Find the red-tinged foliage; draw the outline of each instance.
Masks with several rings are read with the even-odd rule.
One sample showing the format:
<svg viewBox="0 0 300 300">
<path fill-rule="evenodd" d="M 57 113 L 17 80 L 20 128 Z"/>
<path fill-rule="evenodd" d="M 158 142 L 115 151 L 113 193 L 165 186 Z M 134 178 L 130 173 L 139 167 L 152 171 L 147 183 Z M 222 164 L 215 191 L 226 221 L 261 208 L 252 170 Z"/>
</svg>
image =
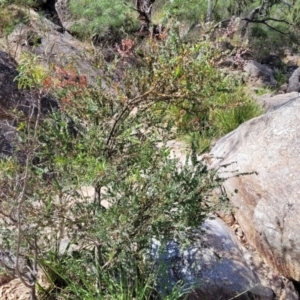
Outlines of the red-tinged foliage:
<svg viewBox="0 0 300 300">
<path fill-rule="evenodd" d="M 79 75 L 73 67 L 72 68 L 64 69 L 55 65 L 54 70 L 54 74 L 52 74 L 52 77 L 49 77 L 44 80 L 43 87 L 48 90 L 52 88 L 60 89 L 67 92 L 65 96 L 61 98 L 61 102 L 62 106 L 66 105 L 70 105 L 72 98 L 73 98 L 82 94 L 83 90 L 87 88 L 87 80 L 86 75 Z M 63 107 L 60 108 L 63 109 Z"/>
<path fill-rule="evenodd" d="M 133 54 L 132 49 L 133 51 L 133 45 L 134 47 L 135 43 L 133 40 L 129 39 L 124 39 L 121 41 L 121 45 L 115 44 L 116 49 L 119 54 L 121 58 L 127 58 L 132 56 Z"/>
</svg>

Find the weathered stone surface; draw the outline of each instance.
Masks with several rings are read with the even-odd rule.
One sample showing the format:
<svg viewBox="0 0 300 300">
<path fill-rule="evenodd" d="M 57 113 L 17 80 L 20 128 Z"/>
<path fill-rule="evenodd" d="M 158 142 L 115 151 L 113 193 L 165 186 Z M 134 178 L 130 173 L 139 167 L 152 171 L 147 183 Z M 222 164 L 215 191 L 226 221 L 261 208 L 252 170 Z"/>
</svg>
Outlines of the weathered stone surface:
<svg viewBox="0 0 300 300">
<path fill-rule="evenodd" d="M 288 85 L 289 84 L 286 83 L 282 84 L 279 88 L 279 92 L 282 93 L 286 93 L 288 88 Z"/>
<path fill-rule="evenodd" d="M 227 169 L 226 176 L 237 172 L 257 172 L 256 174 L 234 177 L 227 180 L 224 185 L 231 200 L 236 209 L 235 215 L 248 239 L 257 249 L 260 254 L 276 269 L 285 277 L 300 281 L 300 233 L 299 229 L 300 201 L 300 193 L 299 189 L 300 183 L 300 99 L 283 103 L 279 108 L 247 122 L 231 133 L 222 138 L 212 149 L 211 154 L 214 158 L 211 165 L 216 168 L 223 164 L 231 164 Z M 233 192 L 238 189 L 238 193 Z"/>
<path fill-rule="evenodd" d="M 283 58 L 283 62 L 288 66 L 298 66 L 299 68 L 300 64 L 300 56 L 298 55 L 293 55 L 289 54 L 287 55 Z"/>
<path fill-rule="evenodd" d="M 287 90 L 288 94 L 290 92 L 300 92 L 300 67 L 294 71 L 292 75 L 289 79 L 289 84 Z"/>
<path fill-rule="evenodd" d="M 73 29 L 71 28 L 73 27 L 75 23 L 69 8 L 69 0 L 57 0 L 55 4 L 55 8 L 58 15 L 60 21 L 63 27 L 70 32 L 72 32 Z"/>
<path fill-rule="evenodd" d="M 277 83 L 274 77 L 273 72 L 270 68 L 255 61 L 251 60 L 244 66 L 244 71 L 246 71 L 250 76 L 252 84 L 259 86 L 275 87 Z"/>
<path fill-rule="evenodd" d="M 14 279 L 6 275 L 5 275 L 0 276 L 0 299 L 3 300 L 26 300 L 31 299 L 30 294 L 30 289 L 25 286 L 21 281 L 20 279 Z M 37 280 L 40 286 L 42 286 L 45 290 L 49 288 L 50 286 L 48 280 L 42 270 L 39 270 L 37 278 L 39 280 Z"/>
<path fill-rule="evenodd" d="M 275 110 L 281 106 L 292 100 L 299 98 L 299 96 L 298 92 L 290 92 L 292 93 L 281 94 L 273 96 L 270 94 L 266 94 L 261 96 L 257 96 L 256 99 L 259 104 L 267 111 L 270 111 Z"/>
<path fill-rule="evenodd" d="M 299 296 L 294 286 L 292 281 L 289 280 L 283 276 L 276 270 L 265 261 L 261 256 L 253 247 L 248 244 L 244 244 L 246 245 L 240 247 L 243 253 L 243 256 L 246 260 L 251 269 L 256 273 L 259 278 L 262 285 L 268 287 L 273 291 L 275 295 L 274 300 L 299 300 Z"/>
<path fill-rule="evenodd" d="M 22 284 L 21 280 L 17 279 L 15 279 L 1 286 L 0 287 L 0 299 L 5 300 L 17 300 L 15 299 L 22 300 L 26 300 L 30 299 L 30 290 Z"/>
<path fill-rule="evenodd" d="M 33 53 L 39 56 L 40 60 L 46 68 L 51 65 L 55 65 L 61 67 L 69 67 L 71 66 L 76 69 L 79 73 L 87 76 L 88 83 L 96 85 L 99 77 L 104 74 L 97 68 L 93 65 L 93 58 L 89 51 L 93 51 L 93 49 L 71 36 L 67 31 L 63 31 L 61 27 L 42 17 L 32 10 L 28 10 L 30 21 L 28 25 L 21 24 L 17 25 L 12 33 L 4 41 L 2 38 L 2 45 L 6 43 L 7 45 L 10 56 L 15 58 L 18 63 L 22 52 L 25 51 Z"/>
<path fill-rule="evenodd" d="M 200 231 L 194 238 L 191 246 L 184 250 L 177 243 L 173 242 L 169 243 L 165 252 L 161 253 L 158 251 L 159 247 L 159 242 L 155 241 L 152 247 L 152 254 L 163 267 L 159 281 L 159 289 L 162 294 L 167 293 L 181 279 L 185 285 L 185 288 L 193 287 L 194 291 L 189 295 L 188 299 L 204 299 L 208 300 L 223 299 L 229 299 L 243 293 L 235 299 L 261 299 L 275 299 L 271 289 L 262 286 L 257 276 L 251 269 L 243 257 L 238 245 L 235 237 L 220 219 L 214 219 L 205 221 L 202 227 L 204 233 Z"/>
</svg>

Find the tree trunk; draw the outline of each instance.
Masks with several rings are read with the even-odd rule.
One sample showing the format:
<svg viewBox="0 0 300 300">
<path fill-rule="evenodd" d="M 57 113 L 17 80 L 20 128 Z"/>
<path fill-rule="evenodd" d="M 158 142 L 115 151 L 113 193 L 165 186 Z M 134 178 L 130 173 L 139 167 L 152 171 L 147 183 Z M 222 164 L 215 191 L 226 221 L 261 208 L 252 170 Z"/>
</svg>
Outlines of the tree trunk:
<svg viewBox="0 0 300 300">
<path fill-rule="evenodd" d="M 207 11 L 206 22 L 211 22 L 212 16 L 212 0 L 207 0 Z"/>
<path fill-rule="evenodd" d="M 142 34 L 146 34 L 150 32 L 151 14 L 152 10 L 152 6 L 155 1 L 156 0 L 137 0 L 136 3 L 136 10 L 139 14 L 138 20 L 139 19 L 141 24 L 139 32 Z"/>
</svg>

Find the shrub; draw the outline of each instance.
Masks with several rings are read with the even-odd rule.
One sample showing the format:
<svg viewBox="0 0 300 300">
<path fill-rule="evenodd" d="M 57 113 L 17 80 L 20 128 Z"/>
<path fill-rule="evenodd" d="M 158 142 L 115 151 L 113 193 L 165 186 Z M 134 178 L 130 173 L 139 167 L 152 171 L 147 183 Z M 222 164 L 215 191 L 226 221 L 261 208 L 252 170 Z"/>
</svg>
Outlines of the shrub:
<svg viewBox="0 0 300 300">
<path fill-rule="evenodd" d="M 9 267 L 31 290 L 34 297 L 38 262 L 51 279 L 50 293 L 56 293 L 77 299 L 93 299 L 100 295 L 123 294 L 122 286 L 130 284 L 121 277 L 125 274 L 134 285 L 124 289 L 130 291 L 129 298 L 146 288 L 145 297 L 153 292 L 153 278 L 148 290 L 149 264 L 145 259 L 151 241 L 154 237 L 164 243 L 171 239 L 186 240 L 185 234 L 201 224 L 218 202 L 211 201 L 212 191 L 223 183 L 216 175 L 216 171 L 209 170 L 202 161 L 197 161 L 195 151 L 188 157 L 185 165 L 179 167 L 177 160 L 170 158 L 170 151 L 165 145 L 167 141 L 184 133 L 197 132 L 207 136 L 214 127 L 214 119 L 210 117 L 219 110 L 236 106 L 242 102 L 244 95 L 236 89 L 237 81 L 217 71 L 213 66 L 214 49 L 206 42 L 195 44 L 182 44 L 175 32 L 171 31 L 169 37 L 160 42 L 153 41 L 136 50 L 144 59 L 131 65 L 132 60 L 138 60 L 132 47 L 112 64 L 103 69 L 106 82 L 96 88 L 88 87 L 84 74 L 79 74 L 72 68 L 53 68 L 51 76 L 39 71 L 38 59 L 26 54 L 19 67 L 20 74 L 17 78 L 20 87 L 31 88 L 39 97 L 28 119 L 20 123 L 16 131 L 19 151 L 23 152 L 25 164 L 20 164 L 12 159 L 4 160 L 0 178 L 2 190 L 0 212 L 7 223 L 0 236 L 8 242 L 2 252 L 13 253 L 17 258 L 16 266 Z M 60 108 L 47 115 L 41 113 L 41 102 L 44 95 L 51 92 L 59 98 Z M 30 276 L 19 269 L 19 262 L 21 255 L 31 260 Z M 94 199 L 82 196 L 81 187 L 93 185 L 96 192 Z M 61 249 L 66 239 L 70 245 L 64 255 Z M 103 201 L 109 203 L 108 207 L 103 207 Z"/>
<path fill-rule="evenodd" d="M 14 4 L 22 7 L 33 8 L 38 6 L 46 2 L 48 0 L 0 0 L 0 7 L 10 6 Z"/>
<path fill-rule="evenodd" d="M 0 262 L 24 282 L 32 292 L 32 298 L 36 299 L 35 288 L 38 262 L 48 273 L 55 274 L 53 284 L 61 289 L 61 294 L 72 292 L 72 299 L 82 299 L 83 295 L 95 295 L 108 292 L 111 286 L 105 283 L 98 290 L 104 275 L 117 274 L 116 281 L 120 285 L 119 270 L 124 270 L 129 279 L 137 276 L 141 283 L 149 275 L 143 260 L 153 236 L 163 242 L 173 238 L 182 239 L 182 231 L 200 225 L 211 208 L 205 205 L 213 189 L 221 185 L 214 172 L 209 170 L 192 156 L 190 162 L 179 169 L 177 161 L 169 158 L 169 151 L 164 145 L 172 134 L 170 130 L 176 121 L 162 112 L 157 113 L 157 104 L 166 104 L 161 106 L 167 113 L 168 105 L 192 97 L 198 90 L 191 85 L 191 77 L 184 76 L 189 69 L 170 72 L 169 63 L 172 58 L 171 66 L 184 68 L 184 54 L 189 52 L 188 48 L 166 46 L 163 52 L 158 44 L 152 44 L 152 53 L 141 68 L 125 68 L 121 82 L 111 81 L 110 90 L 99 87 L 95 89 L 88 87 L 84 76 L 77 74 L 75 70 L 54 68 L 52 76 L 45 77 L 45 73 L 39 71 L 37 58 L 25 54 L 19 67 L 20 73 L 17 78 L 20 88 L 31 88 L 39 97 L 28 116 L 16 131 L 19 151 L 24 154 L 24 165 L 14 160 L 4 159 L 0 180 L 2 190 L 0 212 L 6 223 L 0 237 L 8 242 L 1 252 L 16 256 L 16 265 L 7 265 L 4 260 Z M 46 116 L 41 113 L 41 102 L 44 95 L 51 91 L 60 98 L 60 109 Z M 62 277 L 56 270 L 57 262 L 47 263 L 49 252 L 58 253 L 54 257 L 60 264 L 68 266 L 72 262 L 75 273 L 64 272 Z M 74 258 L 61 256 L 59 250 L 63 241 L 66 237 L 79 254 Z M 82 186 L 92 185 L 97 189 L 95 199 L 85 198 L 79 192 Z M 31 263 L 29 274 L 22 270 L 18 262 L 25 256 Z M 108 209 L 103 209 L 101 200 L 106 200 L 109 204 Z M 72 286 L 82 286 L 76 295 Z M 137 114 L 131 113 L 136 108 Z"/>
</svg>

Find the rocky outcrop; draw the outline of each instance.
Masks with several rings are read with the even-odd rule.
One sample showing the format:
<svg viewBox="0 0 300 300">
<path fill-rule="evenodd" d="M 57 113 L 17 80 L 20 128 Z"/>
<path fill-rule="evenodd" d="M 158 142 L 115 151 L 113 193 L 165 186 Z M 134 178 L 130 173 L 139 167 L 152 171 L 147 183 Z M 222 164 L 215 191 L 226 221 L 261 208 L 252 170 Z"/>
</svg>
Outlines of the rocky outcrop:
<svg viewBox="0 0 300 300">
<path fill-rule="evenodd" d="M 276 87 L 277 83 L 277 82 L 274 77 L 273 72 L 268 66 L 264 65 L 261 64 L 255 61 L 251 60 L 242 68 L 248 73 L 250 77 L 250 81 L 252 85 L 260 87 L 264 86 L 269 87 Z"/>
<path fill-rule="evenodd" d="M 300 65 L 300 56 L 298 55 L 297 55 L 290 53 L 285 53 L 285 58 L 284 56 L 283 61 L 288 67 L 290 66 L 294 66 L 299 67 Z"/>
<path fill-rule="evenodd" d="M 13 278 L 8 275 L 0 275 L 0 299 L 3 300 L 26 300 L 31 299 L 31 294 L 30 289 L 23 284 L 20 279 L 16 278 Z M 50 288 L 50 285 L 47 278 L 43 272 L 42 270 L 39 270 L 38 276 L 38 280 L 37 280 L 39 284 L 42 288 L 45 291 Z M 44 297 L 40 297 L 37 299 L 45 299 Z"/>
<path fill-rule="evenodd" d="M 18 63 L 6 53 L 0 50 L 0 108 L 3 111 L 2 116 L 3 117 L 5 113 L 3 109 L 7 110 L 12 108 L 16 108 L 23 111 L 25 114 L 29 113 L 29 108 L 31 108 L 32 103 L 36 102 L 37 95 L 33 92 L 29 92 L 28 90 L 19 90 L 17 82 L 15 79 L 19 73 L 16 69 Z M 53 107 L 57 107 L 57 103 L 55 99 L 49 95 L 42 99 L 42 109 L 44 113 L 52 109 Z"/>
<path fill-rule="evenodd" d="M 257 96 L 255 97 L 257 102 L 266 110 L 264 111 L 270 111 L 278 109 L 281 106 L 285 104 L 290 101 L 300 98 L 299 95 L 299 93 L 295 92 L 290 92 L 292 93 L 281 94 L 273 96 L 270 94 L 266 94 L 261 96 Z"/>
<path fill-rule="evenodd" d="M 30 114 L 32 109 L 37 103 L 38 95 L 34 92 L 30 92 L 27 90 L 19 90 L 17 82 L 15 79 L 19 72 L 16 69 L 17 64 L 15 60 L 10 57 L 7 53 L 0 51 L 0 120 L 14 119 L 14 115 L 8 110 L 14 109 L 21 110 L 26 115 Z M 58 105 L 55 99 L 49 95 L 48 95 L 41 98 L 42 112 L 45 113 L 51 110 Z"/>
<path fill-rule="evenodd" d="M 69 0 L 57 0 L 55 4 L 55 8 L 59 19 L 64 29 L 65 29 L 70 32 L 71 32 L 75 29 L 73 27 L 75 24 L 75 22 L 70 11 L 69 6 Z"/>
<path fill-rule="evenodd" d="M 300 92 L 300 67 L 294 71 L 292 75 L 289 79 L 289 84 L 287 90 L 287 92 Z"/>
<path fill-rule="evenodd" d="M 15 279 L 1 286 L 0 287 L 0 299 L 5 300 L 17 300 L 15 299 L 22 300 L 26 300 L 30 299 L 30 290 L 26 287 L 23 284 L 20 279 Z"/>
<path fill-rule="evenodd" d="M 33 91 L 31 92 L 27 90 L 20 90 L 15 79 L 18 74 L 16 67 L 16 62 L 5 53 L 0 50 L 0 157 L 13 155 L 15 152 L 16 137 L 15 132 L 18 121 L 23 118 L 27 118 L 31 114 L 36 112 L 39 95 Z M 58 107 L 58 104 L 54 98 L 50 95 L 46 95 L 41 98 L 41 109 L 42 113 L 46 113 Z M 22 154 L 18 152 L 18 158 L 22 161 Z"/>
<path fill-rule="evenodd" d="M 254 173 L 241 176 L 235 176 L 225 181 L 224 186 L 235 208 L 235 214 L 247 238 L 257 249 L 260 254 L 276 269 L 283 275 L 296 281 L 300 281 L 300 235 L 299 226 L 300 204 L 299 190 L 300 182 L 300 172 L 299 168 L 300 162 L 300 99 L 295 99 L 280 106 L 276 109 L 261 116 L 248 121 L 231 133 L 222 138 L 214 147 L 211 152 L 213 158 L 211 166 L 216 168 L 224 164 L 229 164 L 223 176 L 228 176 L 240 173 Z"/>
<path fill-rule="evenodd" d="M 93 57 L 89 52 L 94 50 L 73 37 L 66 31 L 63 30 L 60 26 L 53 23 L 49 20 L 42 17 L 32 10 L 28 10 L 27 13 L 30 21 L 27 25 L 23 24 L 18 24 L 10 35 L 5 39 L 0 40 L 0 44 L 2 44 L 2 49 L 7 49 L 10 56 L 19 61 L 22 52 L 27 51 L 39 56 L 39 60 L 46 67 L 53 66 L 53 65 L 61 67 L 74 67 L 79 73 L 87 76 L 88 84 L 97 85 L 98 78 L 104 74 L 99 69 L 94 66 Z M 14 8 L 18 10 L 22 8 Z"/>
<path fill-rule="evenodd" d="M 152 247 L 152 255 L 162 268 L 160 275 L 158 288 L 161 294 L 167 294 L 175 285 L 180 279 L 183 283 L 185 289 L 193 288 L 193 292 L 189 295 L 188 299 L 205 299 L 209 300 L 222 299 L 229 299 L 241 294 L 237 299 L 243 299 L 248 300 L 252 299 L 269 300 L 274 299 L 273 291 L 267 287 L 263 287 L 255 273 L 251 270 L 237 244 L 237 241 L 235 237 L 220 219 L 207 220 L 203 225 L 202 228 L 193 238 L 192 245 L 185 249 L 175 242 L 170 242 L 167 246 L 165 252 L 159 252 L 159 243 L 155 241 Z"/>
</svg>

